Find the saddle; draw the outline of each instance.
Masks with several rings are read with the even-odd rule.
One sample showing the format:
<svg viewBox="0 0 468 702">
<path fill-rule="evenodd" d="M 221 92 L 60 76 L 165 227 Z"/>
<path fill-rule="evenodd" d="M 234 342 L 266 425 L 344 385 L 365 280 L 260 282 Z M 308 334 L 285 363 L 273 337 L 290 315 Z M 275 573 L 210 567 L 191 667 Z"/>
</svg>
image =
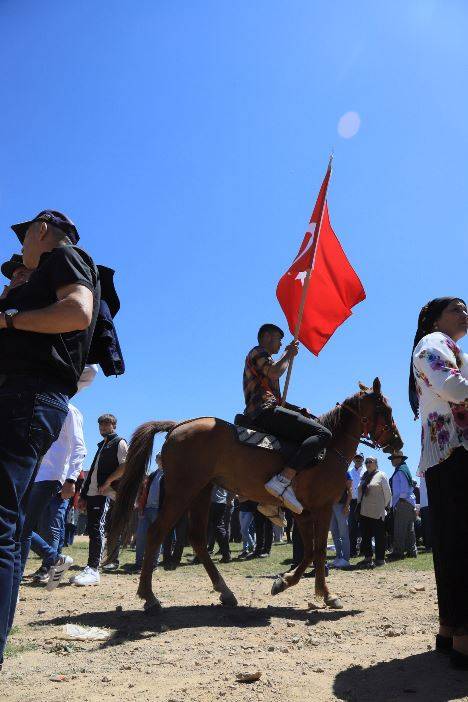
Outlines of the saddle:
<svg viewBox="0 0 468 702">
<path fill-rule="evenodd" d="M 297 452 L 300 444 L 284 437 L 275 436 L 264 431 L 255 426 L 255 422 L 251 420 L 243 414 L 237 414 L 234 419 L 234 430 L 235 438 L 239 443 L 265 450 L 279 451 L 286 461 Z"/>
<path fill-rule="evenodd" d="M 255 421 L 250 420 L 245 414 L 236 414 L 234 420 L 234 425 L 235 437 L 238 442 L 247 445 L 263 449 L 271 450 L 280 452 L 286 462 L 297 452 L 300 444 L 286 437 L 272 435 L 255 426 Z M 326 448 L 316 456 L 315 464 L 322 462 L 326 455 Z"/>
</svg>

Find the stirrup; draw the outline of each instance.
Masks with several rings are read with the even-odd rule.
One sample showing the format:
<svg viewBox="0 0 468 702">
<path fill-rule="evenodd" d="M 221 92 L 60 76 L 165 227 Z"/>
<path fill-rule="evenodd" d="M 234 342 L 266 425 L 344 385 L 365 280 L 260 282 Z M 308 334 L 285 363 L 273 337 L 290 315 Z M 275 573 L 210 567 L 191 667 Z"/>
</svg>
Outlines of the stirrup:
<svg viewBox="0 0 468 702">
<path fill-rule="evenodd" d="M 271 521 L 274 525 L 282 527 L 288 526 L 285 518 L 284 511 L 280 505 L 274 505 L 265 503 L 257 505 L 257 509 L 260 513 Z"/>
</svg>

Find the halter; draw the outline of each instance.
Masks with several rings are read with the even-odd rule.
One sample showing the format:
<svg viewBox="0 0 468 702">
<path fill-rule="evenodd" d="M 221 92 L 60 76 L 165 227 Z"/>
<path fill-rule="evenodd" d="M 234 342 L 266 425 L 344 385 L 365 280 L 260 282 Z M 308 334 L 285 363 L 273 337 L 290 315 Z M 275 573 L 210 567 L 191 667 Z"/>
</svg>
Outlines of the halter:
<svg viewBox="0 0 468 702">
<path fill-rule="evenodd" d="M 361 415 L 360 409 L 362 396 L 359 394 L 358 403 L 358 411 L 346 403 L 336 403 L 341 408 L 347 410 L 356 416 L 361 421 L 361 433 L 359 437 L 348 434 L 353 440 L 357 439 L 359 443 L 375 449 L 383 450 L 388 444 L 380 444 L 380 437 L 390 429 L 397 429 L 393 418 L 391 425 L 386 424 L 382 424 L 380 428 L 378 423 L 379 417 L 384 416 L 383 408 L 385 407 L 381 400 L 377 399 L 375 409 L 374 426 L 369 430 L 369 418 Z M 376 429 L 380 429 L 378 434 Z"/>
</svg>

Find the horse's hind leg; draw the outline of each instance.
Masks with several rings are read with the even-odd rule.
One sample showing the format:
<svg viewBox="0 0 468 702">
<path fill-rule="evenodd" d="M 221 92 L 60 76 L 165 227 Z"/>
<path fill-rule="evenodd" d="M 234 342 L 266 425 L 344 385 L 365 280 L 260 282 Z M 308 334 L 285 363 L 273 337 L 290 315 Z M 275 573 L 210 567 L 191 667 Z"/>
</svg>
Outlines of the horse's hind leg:
<svg viewBox="0 0 468 702">
<path fill-rule="evenodd" d="M 207 529 L 209 514 L 209 510 L 211 498 L 212 486 L 208 485 L 191 505 L 189 515 L 189 539 L 198 558 L 203 565 L 212 582 L 214 590 L 220 593 L 220 600 L 223 605 L 230 606 L 237 606 L 237 599 L 225 582 L 223 578 L 213 562 L 207 549 Z"/>
<path fill-rule="evenodd" d="M 303 543 L 303 557 L 301 561 L 295 569 L 277 578 L 274 582 L 270 594 L 275 595 L 297 584 L 307 568 L 312 562 L 314 555 L 314 526 L 311 515 L 305 515 L 295 521 L 299 529 Z"/>
<path fill-rule="evenodd" d="M 315 573 L 315 596 L 322 597 L 327 605 L 336 609 L 341 609 L 342 605 L 340 600 L 337 595 L 331 594 L 326 583 L 325 570 L 327 542 L 332 509 L 330 505 L 314 515 L 315 539 L 314 557 Z"/>
<path fill-rule="evenodd" d="M 162 507 L 154 522 L 150 526 L 147 533 L 147 538 L 138 590 L 136 595 L 145 600 L 144 606 L 147 611 L 151 610 L 155 612 L 160 609 L 161 606 L 152 589 L 152 579 L 155 556 L 159 550 L 167 534 L 188 507 L 188 501 L 183 501 L 179 499 L 170 499 L 171 496 L 166 493 Z"/>
</svg>

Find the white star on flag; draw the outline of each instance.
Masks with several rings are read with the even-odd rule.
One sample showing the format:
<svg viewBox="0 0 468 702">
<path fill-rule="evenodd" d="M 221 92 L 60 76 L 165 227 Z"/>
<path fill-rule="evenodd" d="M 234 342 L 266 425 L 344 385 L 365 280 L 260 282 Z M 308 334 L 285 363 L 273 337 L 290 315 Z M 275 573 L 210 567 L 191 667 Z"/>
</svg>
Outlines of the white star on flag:
<svg viewBox="0 0 468 702">
<path fill-rule="evenodd" d="M 304 282 L 306 277 L 307 277 L 307 271 L 302 271 L 298 273 L 295 279 L 300 281 L 302 286 L 304 286 Z"/>
</svg>

